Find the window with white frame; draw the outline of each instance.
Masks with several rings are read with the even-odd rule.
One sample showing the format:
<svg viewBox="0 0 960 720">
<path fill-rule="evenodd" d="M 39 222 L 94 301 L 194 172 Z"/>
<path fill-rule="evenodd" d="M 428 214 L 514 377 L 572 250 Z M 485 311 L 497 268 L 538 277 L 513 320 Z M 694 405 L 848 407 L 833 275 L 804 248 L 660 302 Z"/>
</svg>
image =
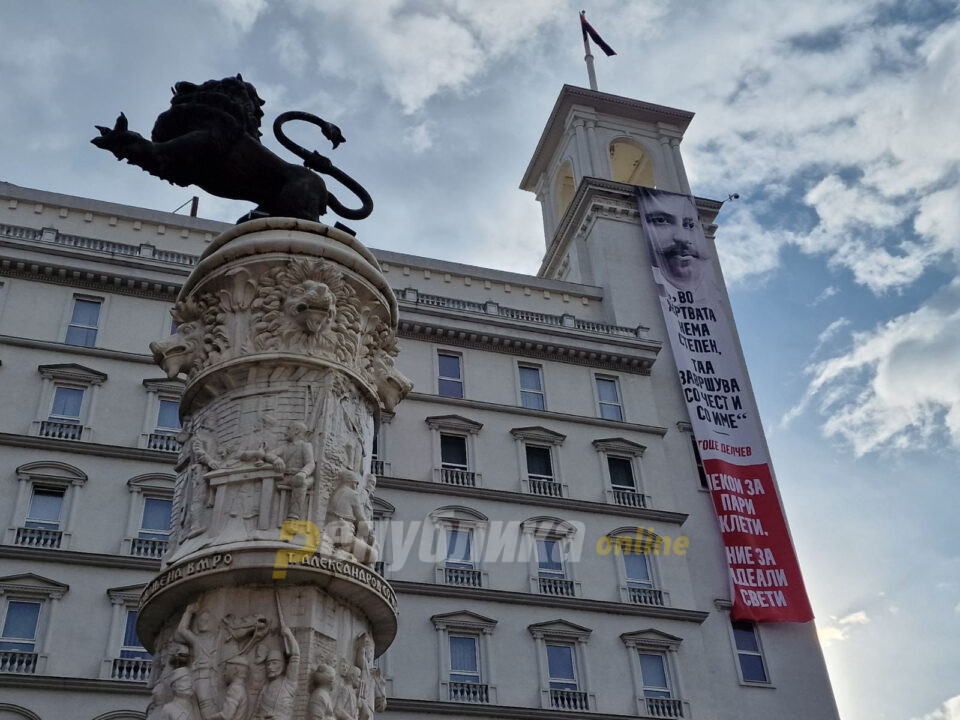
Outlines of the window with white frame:
<svg viewBox="0 0 960 720">
<path fill-rule="evenodd" d="M 121 552 L 126 555 L 159 559 L 165 555 L 172 527 L 172 501 L 175 482 L 175 476 L 162 473 L 148 473 L 128 480 L 127 485 L 131 494 L 128 511 L 127 530 L 121 545 Z"/>
<path fill-rule="evenodd" d="M 107 378 L 106 374 L 78 364 L 42 365 L 38 367 L 42 380 L 39 402 L 32 430 L 33 434 L 54 439 L 88 441 L 92 439 L 91 419 L 94 414 L 95 400 L 98 388 Z"/>
<path fill-rule="evenodd" d="M 103 302 L 102 299 L 76 296 L 73 301 L 73 306 L 70 320 L 65 335 L 65 343 L 85 347 L 95 347 Z"/>
<path fill-rule="evenodd" d="M 521 474 L 521 487 L 523 491 L 531 494 L 555 497 L 567 496 L 567 489 L 560 476 L 558 461 L 559 449 L 565 439 L 564 435 L 539 426 L 510 429 L 511 434 L 517 441 Z"/>
<path fill-rule="evenodd" d="M 470 508 L 459 506 L 445 506 L 430 513 L 430 518 L 440 535 L 437 542 L 441 543 L 436 570 L 437 583 L 466 587 L 481 587 L 485 584 L 484 575 L 480 566 L 478 548 L 482 546 L 483 536 L 488 520 L 486 516 Z"/>
<path fill-rule="evenodd" d="M 381 412 L 380 421 L 375 427 L 372 435 L 370 452 L 371 462 L 370 471 L 379 476 L 389 475 L 391 471 L 387 445 L 387 428 L 394 417 L 394 413 Z"/>
<path fill-rule="evenodd" d="M 529 629 L 537 645 L 541 698 L 541 707 L 556 710 L 589 711 L 595 709 L 595 700 L 587 683 L 588 675 L 585 671 L 586 649 L 591 630 L 564 620 L 558 620 L 530 625 Z"/>
<path fill-rule="evenodd" d="M 161 379 L 144 379 L 143 385 L 147 393 L 146 409 L 141 432 L 140 447 L 155 450 L 170 452 L 179 452 L 181 444 L 180 400 L 184 385 L 180 380 Z"/>
<path fill-rule="evenodd" d="M 637 698 L 638 714 L 645 717 L 674 718 L 688 717 L 689 710 L 682 694 L 677 672 L 679 666 L 678 653 L 682 639 L 652 628 L 620 635 L 630 656 L 630 666 Z"/>
<path fill-rule="evenodd" d="M 179 416 L 180 410 L 180 400 L 173 398 L 160 398 L 156 425 L 157 431 L 164 431 L 173 433 L 181 430 L 181 425 Z"/>
<path fill-rule="evenodd" d="M 518 377 L 520 392 L 521 407 L 545 411 L 546 407 L 542 368 L 536 365 L 520 364 L 518 368 Z"/>
<path fill-rule="evenodd" d="M 379 559 L 375 564 L 375 570 L 381 575 L 385 575 L 392 562 L 392 546 L 389 535 L 389 528 L 391 520 L 395 512 L 395 507 L 380 497 L 374 497 L 372 501 L 374 542 L 379 551 Z"/>
<path fill-rule="evenodd" d="M 448 351 L 437 351 L 437 358 L 438 365 L 437 386 L 438 395 L 453 398 L 464 398 L 463 366 L 463 358 L 461 354 Z"/>
<path fill-rule="evenodd" d="M 137 629 L 138 611 L 135 609 L 128 609 L 125 616 L 124 631 L 122 643 L 120 650 L 119 657 L 125 659 L 148 659 L 152 657 L 151 653 L 145 649 L 137 634 Z"/>
<path fill-rule="evenodd" d="M 432 438 L 434 465 L 434 481 L 448 484 L 471 487 L 480 486 L 480 474 L 475 466 L 474 460 L 476 456 L 474 445 L 482 424 L 457 415 L 430 416 L 424 420 L 432 430 Z"/>
<path fill-rule="evenodd" d="M 618 378 L 609 376 L 596 375 L 595 379 L 599 416 L 605 419 L 619 421 L 623 421 L 624 415 Z"/>
<path fill-rule="evenodd" d="M 607 534 L 612 548 L 612 554 L 618 565 L 617 569 L 620 580 L 620 598 L 622 602 L 648 606 L 665 606 L 667 599 L 667 593 L 658 587 L 657 570 L 654 564 L 654 554 L 659 555 L 662 538 L 644 529 L 626 526 Z"/>
<path fill-rule="evenodd" d="M 524 541 L 532 548 L 531 557 L 531 591 L 539 594 L 566 597 L 574 597 L 580 595 L 580 584 L 574 577 L 574 562 L 570 559 L 576 556 L 573 541 L 583 542 L 574 524 L 555 518 L 541 517 L 527 520 L 520 525 L 525 535 Z"/>
<path fill-rule="evenodd" d="M 496 625 L 496 621 L 469 611 L 460 611 L 436 615 L 431 618 L 439 635 L 440 663 L 440 699 L 446 701 L 482 704 L 496 704 L 497 699 L 488 644 Z"/>
<path fill-rule="evenodd" d="M 761 646 L 757 625 L 751 622 L 737 621 L 731 621 L 732 629 L 738 662 L 740 677 L 744 683 L 756 683 L 769 684 L 769 678 Z"/>
<path fill-rule="evenodd" d="M 23 573 L 17 575 L 0 577 L 0 673 L 31 674 L 42 674 L 45 670 L 47 658 L 45 650 L 49 643 L 49 636 L 52 623 L 53 607 L 69 588 L 65 584 L 31 573 Z"/>
<path fill-rule="evenodd" d="M 6 540 L 8 544 L 47 549 L 68 549 L 71 540 L 73 520 L 77 512 L 79 487 L 86 483 L 87 477 L 79 468 L 55 461 L 37 461 L 17 467 L 16 474 L 18 483 L 13 506 L 12 525 L 7 529 Z"/>
<path fill-rule="evenodd" d="M 601 459 L 601 471 L 606 487 L 607 502 L 630 507 L 648 507 L 648 499 L 643 493 L 640 470 L 640 459 L 645 451 L 645 447 L 623 438 L 606 438 L 592 441 Z"/>
<path fill-rule="evenodd" d="M 149 680 L 152 663 L 152 654 L 142 645 L 137 632 L 138 608 L 138 599 L 144 587 L 142 584 L 116 588 L 111 588 L 107 592 L 112 608 L 111 625 L 105 653 L 102 661 L 100 677 L 105 679 L 140 682 Z"/>
</svg>

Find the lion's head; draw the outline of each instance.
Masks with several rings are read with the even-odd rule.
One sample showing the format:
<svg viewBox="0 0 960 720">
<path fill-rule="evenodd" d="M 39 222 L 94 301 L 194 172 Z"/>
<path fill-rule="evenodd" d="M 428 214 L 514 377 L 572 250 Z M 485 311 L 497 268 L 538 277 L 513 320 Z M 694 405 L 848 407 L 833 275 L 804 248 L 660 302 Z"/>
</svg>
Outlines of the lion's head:
<svg viewBox="0 0 960 720">
<path fill-rule="evenodd" d="M 172 88 L 171 108 L 159 116 L 152 132 L 152 139 L 156 142 L 163 142 L 206 126 L 235 126 L 235 129 L 257 139 L 262 135 L 260 127 L 265 101 L 260 98 L 254 86 L 245 81 L 240 74 L 234 77 L 207 81 L 199 85 L 186 81 L 177 82 Z"/>
<path fill-rule="evenodd" d="M 283 301 L 283 314 L 304 333 L 313 334 L 325 332 L 331 328 L 336 318 L 336 297 L 326 284 L 318 280 L 306 279 L 298 284 L 291 287 Z"/>
</svg>

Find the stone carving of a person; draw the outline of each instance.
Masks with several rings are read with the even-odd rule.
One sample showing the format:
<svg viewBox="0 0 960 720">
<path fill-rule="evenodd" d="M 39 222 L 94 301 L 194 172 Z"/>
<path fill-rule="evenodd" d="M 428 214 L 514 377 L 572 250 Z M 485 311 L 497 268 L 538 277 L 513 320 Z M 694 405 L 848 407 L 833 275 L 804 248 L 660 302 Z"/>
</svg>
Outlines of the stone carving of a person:
<svg viewBox="0 0 960 720">
<path fill-rule="evenodd" d="M 268 654 L 266 660 L 267 683 L 261 691 L 256 712 L 252 720 L 291 720 L 297 687 L 300 662 L 300 653 L 299 646 L 290 628 L 285 625 L 281 615 L 280 622 L 280 632 L 284 647 L 283 651 L 271 650 Z"/>
<path fill-rule="evenodd" d="M 182 446 L 176 469 L 187 473 L 187 480 L 185 484 L 185 496 L 182 501 L 180 523 L 187 538 L 196 536 L 204 531 L 203 521 L 206 509 L 213 506 L 213 494 L 204 477 L 205 473 L 219 468 L 219 462 L 215 457 L 216 439 L 210 429 L 201 424 L 195 428 L 193 435 Z"/>
<path fill-rule="evenodd" d="M 151 710 L 148 720 L 201 720 L 201 714 L 198 709 L 196 696 L 190 671 L 186 668 L 180 666 L 171 674 L 170 687 L 173 694 L 173 698 L 161 706 L 156 706 Z"/>
<path fill-rule="evenodd" d="M 372 528 L 372 518 L 366 515 L 359 486 L 360 473 L 345 468 L 339 473 L 337 485 L 330 498 L 327 509 L 326 530 L 334 546 L 350 552 L 359 562 L 368 563 L 375 562 L 377 558 L 375 549 L 368 541 L 357 536 L 358 528 Z"/>
<path fill-rule="evenodd" d="M 322 662 L 311 676 L 311 691 L 308 704 L 308 720 L 334 720 L 334 701 L 333 696 L 334 686 L 337 677 L 335 668 Z"/>
<path fill-rule="evenodd" d="M 308 440 L 309 430 L 303 422 L 293 422 L 287 430 L 285 443 L 280 450 L 280 456 L 284 464 L 284 483 L 290 486 L 291 491 L 286 520 L 304 520 L 306 513 L 306 494 L 313 484 L 316 465 L 313 444 Z"/>
<path fill-rule="evenodd" d="M 360 669 L 343 661 L 341 668 L 341 681 L 335 699 L 334 714 L 335 720 L 358 720 L 358 705 L 357 698 L 360 682 Z"/>
<path fill-rule="evenodd" d="M 225 660 L 223 672 L 223 677 L 226 687 L 223 703 L 219 712 L 206 720 L 246 720 L 248 712 L 248 697 L 246 684 L 249 670 L 249 663 L 243 656 L 239 655 Z"/>
<path fill-rule="evenodd" d="M 189 647 L 191 657 L 189 673 L 193 681 L 193 686 L 202 716 L 211 719 L 217 712 L 215 705 L 214 688 L 215 663 L 218 644 L 218 627 L 210 611 L 199 611 L 199 603 L 195 602 L 187 606 L 174 636 Z"/>
<path fill-rule="evenodd" d="M 372 637 L 366 633 L 362 633 L 356 638 L 355 649 L 355 665 L 359 670 L 360 678 L 358 690 L 358 720 L 373 720 L 376 702 L 376 684 L 373 676 L 376 670 L 374 666 L 374 643 Z"/>
</svg>

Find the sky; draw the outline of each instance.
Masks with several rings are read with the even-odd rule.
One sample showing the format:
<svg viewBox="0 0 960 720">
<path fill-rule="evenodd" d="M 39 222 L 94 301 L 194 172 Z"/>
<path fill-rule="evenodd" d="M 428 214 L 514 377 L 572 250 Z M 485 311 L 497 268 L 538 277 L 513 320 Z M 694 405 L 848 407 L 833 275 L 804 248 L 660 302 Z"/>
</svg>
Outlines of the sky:
<svg viewBox="0 0 960 720">
<path fill-rule="evenodd" d="M 960 551 L 958 545 L 960 399 L 960 7 L 946 1 L 592 0 L 587 17 L 619 55 L 596 58 L 601 90 L 697 112 L 681 146 L 694 194 L 719 199 L 739 193 L 721 212 L 716 242 L 843 720 L 960 720 Z M 545 245 L 538 205 L 518 184 L 562 84 L 587 84 L 576 6 L 564 0 L 221 0 L 153 3 L 4 1 L 0 34 L 0 181 L 170 211 L 194 194 L 124 167 L 88 143 L 95 124 L 110 125 L 122 109 L 135 129 L 146 134 L 168 101 L 170 84 L 244 73 L 266 100 L 267 121 L 285 109 L 307 110 L 339 125 L 348 141 L 331 156 L 371 191 L 378 207 L 362 225 L 362 239 L 374 247 L 535 274 Z M 232 222 L 249 207 L 201 194 L 200 215 Z M 313 129 L 296 129 L 302 145 L 323 145 Z"/>
</svg>

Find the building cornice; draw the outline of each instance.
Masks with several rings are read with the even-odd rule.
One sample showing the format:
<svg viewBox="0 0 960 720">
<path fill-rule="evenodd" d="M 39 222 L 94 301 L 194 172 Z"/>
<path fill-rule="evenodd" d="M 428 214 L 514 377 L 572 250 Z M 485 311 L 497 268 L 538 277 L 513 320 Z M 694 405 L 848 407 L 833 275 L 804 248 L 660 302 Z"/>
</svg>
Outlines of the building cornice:
<svg viewBox="0 0 960 720">
<path fill-rule="evenodd" d="M 564 710 L 553 710 L 529 707 L 477 704 L 389 697 L 387 701 L 386 713 L 397 712 L 412 714 L 438 714 L 453 717 L 480 717 L 501 718 L 507 720 L 570 720 L 572 716 L 579 720 L 623 720 L 637 715 L 620 715 L 578 711 L 574 714 Z"/>
<path fill-rule="evenodd" d="M 172 466 L 176 460 L 175 454 L 161 451 L 70 440 L 64 440 L 28 435 L 9 433 L 0 433 L 0 445 L 12 446 L 22 448 L 39 449 L 69 453 L 149 461 Z"/>
<path fill-rule="evenodd" d="M 82 355 L 155 365 L 155 361 L 150 355 L 100 348 L 94 348 L 69 345 L 64 343 L 5 335 L 0 335 L 0 345 L 17 346 L 63 353 L 72 356 Z"/>
<path fill-rule="evenodd" d="M 57 549 L 33 548 L 10 545 L 0 545 L 0 558 L 54 563 L 58 564 L 69 563 L 80 565 L 149 571 L 156 572 L 160 566 L 160 560 L 111 554 L 91 553 Z"/>
<path fill-rule="evenodd" d="M 509 414 L 542 418 L 552 422 L 570 422 L 591 425 L 597 427 L 611 428 L 621 431 L 631 431 L 660 436 L 664 436 L 667 432 L 667 428 L 657 426 L 635 423 L 614 421 L 601 418 L 520 407 L 470 399 L 453 398 L 425 393 L 412 392 L 406 397 L 412 400 L 458 406 Z"/>
<path fill-rule="evenodd" d="M 679 525 L 683 525 L 689 515 L 684 513 L 662 510 L 617 505 L 578 499 L 533 495 L 525 493 L 479 487 L 459 486 L 393 477 L 381 476 L 378 480 L 378 488 L 383 488 L 420 493 L 427 493 L 513 503 L 529 506 L 549 507 L 579 512 L 586 512 L 634 518 L 638 520 L 657 521 Z"/>
<path fill-rule="evenodd" d="M 468 601 L 481 600 L 500 603 L 597 612 L 607 614 L 638 616 L 702 624 L 709 616 L 708 612 L 668 607 L 646 606 L 577 597 L 567 597 L 549 596 L 520 592 L 471 587 L 467 588 L 449 585 L 397 580 L 390 580 L 390 584 L 397 593 L 404 594 L 451 598 L 458 598 Z"/>
<path fill-rule="evenodd" d="M 21 674 L 0 674 L 0 687 L 8 687 L 22 689 L 64 690 L 86 692 L 101 692 L 150 696 L 150 690 L 146 682 L 118 681 L 89 678 L 76 678 L 70 677 Z"/>
</svg>

